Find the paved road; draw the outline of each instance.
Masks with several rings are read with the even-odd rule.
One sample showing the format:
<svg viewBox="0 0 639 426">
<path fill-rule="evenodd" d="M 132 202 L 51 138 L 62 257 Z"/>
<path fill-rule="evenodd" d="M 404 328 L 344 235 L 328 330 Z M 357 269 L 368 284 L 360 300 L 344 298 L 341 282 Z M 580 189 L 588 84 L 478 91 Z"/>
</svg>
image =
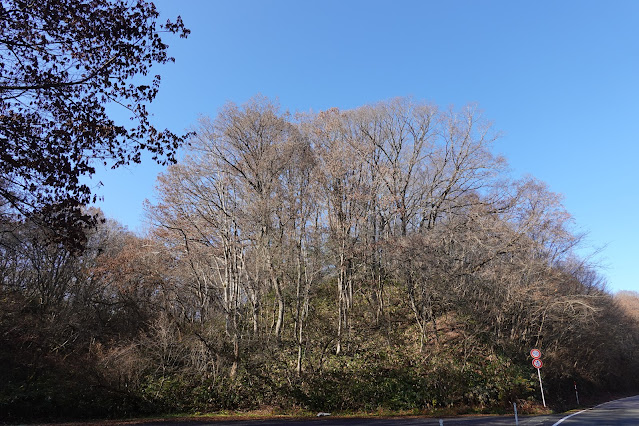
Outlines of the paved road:
<svg viewBox="0 0 639 426">
<path fill-rule="evenodd" d="M 245 420 L 204 422 L 200 420 L 196 422 L 157 422 L 140 424 L 139 426 L 192 426 L 196 425 L 219 426 L 321 426 L 440 426 L 439 419 L 433 418 L 423 418 L 365 419 L 347 418 L 343 419 L 326 417 L 328 418 L 296 420 Z M 480 417 L 446 418 L 442 419 L 444 426 L 450 426 L 457 425 L 466 426 L 493 425 L 498 426 L 515 424 L 514 416 L 482 416 Z M 538 420 L 519 418 L 519 426 L 553 425 L 562 416 L 555 416 L 551 419 Z"/>
<path fill-rule="evenodd" d="M 639 395 L 605 403 L 590 409 L 574 413 L 539 416 L 519 416 L 519 426 L 569 426 L 580 425 L 614 426 L 639 425 Z M 127 426 L 201 426 L 205 425 L 218 426 L 357 426 L 440 426 L 440 419 L 434 418 L 359 419 L 350 418 L 344 419 L 325 417 L 321 418 L 298 420 L 286 420 L 280 419 L 266 420 L 211 421 L 204 419 L 199 419 L 191 421 L 177 421 L 147 422 L 139 423 L 127 422 Z M 482 416 L 476 417 L 442 418 L 443 426 L 515 425 L 514 416 Z"/>
<path fill-rule="evenodd" d="M 593 425 L 601 426 L 616 425 L 639 425 L 639 395 L 605 403 L 588 410 L 576 413 L 564 418 L 556 423 L 556 425 L 567 426 L 582 425 L 586 426 Z"/>
<path fill-rule="evenodd" d="M 439 418 L 404 418 L 378 419 L 334 418 L 326 417 L 315 419 L 293 420 L 276 419 L 272 420 L 245 420 L 223 421 L 207 421 L 200 419 L 193 421 L 171 421 L 136 423 L 127 423 L 127 426 L 230 426 L 331 426 L 440 426 Z M 510 426 L 515 424 L 514 414 L 513 416 L 490 416 L 447 418 L 441 419 L 444 426 L 472 426 L 489 425 L 499 426 L 506 425 Z M 552 415 L 548 416 L 519 417 L 519 426 L 551 426 L 561 419 L 564 415 Z"/>
</svg>

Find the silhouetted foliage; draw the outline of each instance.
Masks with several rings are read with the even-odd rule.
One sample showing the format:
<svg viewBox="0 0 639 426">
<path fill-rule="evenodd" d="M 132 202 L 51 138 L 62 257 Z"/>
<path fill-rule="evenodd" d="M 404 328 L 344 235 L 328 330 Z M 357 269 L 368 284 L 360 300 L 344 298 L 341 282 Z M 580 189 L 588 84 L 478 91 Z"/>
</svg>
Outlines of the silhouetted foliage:
<svg viewBox="0 0 639 426">
<path fill-rule="evenodd" d="M 0 219 L 13 221 L 27 218 L 52 230 L 52 236 L 75 247 L 83 245 L 85 226 L 95 224 L 95 218 L 85 213 L 81 207 L 95 201 L 96 196 L 81 178 L 94 174 L 96 160 L 114 167 L 140 162 L 142 152 L 149 151 L 159 163 L 174 162 L 176 149 L 184 138 L 167 130 L 159 130 L 150 122 L 147 107 L 158 93 L 161 76 L 147 77 L 153 65 L 174 61 L 167 53 L 167 46 L 160 37 L 161 31 L 186 37 L 189 33 L 178 16 L 175 22 L 157 23 L 159 14 L 153 4 L 142 0 L 132 2 L 121 0 L 47 0 L 43 1 L 3 0 L 0 7 Z M 113 116 L 113 107 L 123 109 L 133 119 L 129 122 L 118 122 Z"/>
</svg>

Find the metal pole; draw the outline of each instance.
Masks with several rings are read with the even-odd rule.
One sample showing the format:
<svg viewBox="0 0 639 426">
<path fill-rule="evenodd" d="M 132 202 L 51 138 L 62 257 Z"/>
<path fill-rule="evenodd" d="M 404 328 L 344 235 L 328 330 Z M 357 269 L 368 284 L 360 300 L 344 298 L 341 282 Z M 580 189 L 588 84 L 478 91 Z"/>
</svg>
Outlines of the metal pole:
<svg viewBox="0 0 639 426">
<path fill-rule="evenodd" d="M 516 403 L 513 403 L 514 407 L 515 419 L 515 425 L 517 426 L 519 425 L 518 420 L 518 416 Z"/>
<path fill-rule="evenodd" d="M 542 397 L 542 401 L 545 408 L 546 406 L 546 405 L 543 388 L 542 381 L 540 373 L 540 369 L 538 368 L 537 368 L 539 380 L 541 392 Z"/>
<path fill-rule="evenodd" d="M 574 384 L 574 385 L 576 397 L 577 404 L 578 406 L 580 405 L 579 400 L 577 388 L 577 385 L 575 381 Z"/>
</svg>

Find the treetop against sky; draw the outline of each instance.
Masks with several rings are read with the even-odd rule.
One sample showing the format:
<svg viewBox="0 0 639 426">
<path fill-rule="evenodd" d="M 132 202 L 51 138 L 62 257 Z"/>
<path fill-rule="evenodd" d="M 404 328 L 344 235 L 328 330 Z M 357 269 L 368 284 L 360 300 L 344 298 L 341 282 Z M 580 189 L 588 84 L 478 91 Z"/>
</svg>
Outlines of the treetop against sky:
<svg viewBox="0 0 639 426">
<path fill-rule="evenodd" d="M 637 169 L 633 163 L 638 153 L 636 118 L 639 87 L 635 72 L 639 68 L 638 3 L 631 1 L 605 3 L 590 1 L 548 2 L 520 5 L 503 1 L 401 2 L 397 3 L 361 1 L 346 2 L 248 1 L 220 2 L 196 1 L 183 2 L 155 1 L 161 20 L 179 15 L 192 32 L 188 40 L 168 39 L 170 54 L 177 62 L 155 67 L 162 76 L 161 88 L 150 108 L 152 123 L 179 133 L 194 127 L 200 114 L 214 117 L 228 100 L 241 104 L 258 93 L 277 100 L 288 111 L 319 111 L 334 107 L 345 110 L 404 95 L 426 100 L 443 108 L 477 103 L 501 134 L 494 151 L 507 157 L 513 176 L 532 175 L 548 184 L 551 191 L 563 194 L 566 208 L 574 217 L 578 228 L 589 233 L 584 253 L 602 247 L 599 257 L 612 290 L 639 290 L 639 283 L 634 279 L 635 241 L 639 238 L 636 195 Z M 135 230 L 144 230 L 143 199 L 153 197 L 153 186 L 162 166 L 144 160 L 141 164 L 114 171 L 100 169 L 90 182 L 105 199 L 99 205 L 107 214 Z"/>
</svg>

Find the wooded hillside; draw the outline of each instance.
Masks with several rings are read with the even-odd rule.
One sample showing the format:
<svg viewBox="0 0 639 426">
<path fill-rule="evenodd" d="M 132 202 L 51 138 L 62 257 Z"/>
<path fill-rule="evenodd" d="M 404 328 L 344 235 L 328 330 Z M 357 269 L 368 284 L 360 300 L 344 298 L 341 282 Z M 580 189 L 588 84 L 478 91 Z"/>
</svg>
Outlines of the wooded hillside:
<svg viewBox="0 0 639 426">
<path fill-rule="evenodd" d="M 182 159 L 158 178 L 156 201 L 148 203 L 149 235 L 137 236 L 109 220 L 90 232 L 84 253 L 72 252 L 31 222 L 2 220 L 0 248 L 0 419 L 91 417 L 277 407 L 329 411 L 414 410 L 422 412 L 442 407 L 499 408 L 514 402 L 540 399 L 537 376 L 528 353 L 534 347 L 542 350 L 545 399 L 558 406 L 570 406 L 575 381 L 585 395 L 608 390 L 637 389 L 639 373 L 639 296 L 633 293 L 609 294 L 595 265 L 578 250 L 583 239 L 558 195 L 532 176 L 516 180 L 509 175 L 505 159 L 495 155 L 492 146 L 498 134 L 475 106 L 449 110 L 411 99 L 396 99 L 347 111 L 335 109 L 293 116 L 268 99 L 258 96 L 243 106 L 229 104 L 213 119 L 202 119 Z"/>
</svg>

